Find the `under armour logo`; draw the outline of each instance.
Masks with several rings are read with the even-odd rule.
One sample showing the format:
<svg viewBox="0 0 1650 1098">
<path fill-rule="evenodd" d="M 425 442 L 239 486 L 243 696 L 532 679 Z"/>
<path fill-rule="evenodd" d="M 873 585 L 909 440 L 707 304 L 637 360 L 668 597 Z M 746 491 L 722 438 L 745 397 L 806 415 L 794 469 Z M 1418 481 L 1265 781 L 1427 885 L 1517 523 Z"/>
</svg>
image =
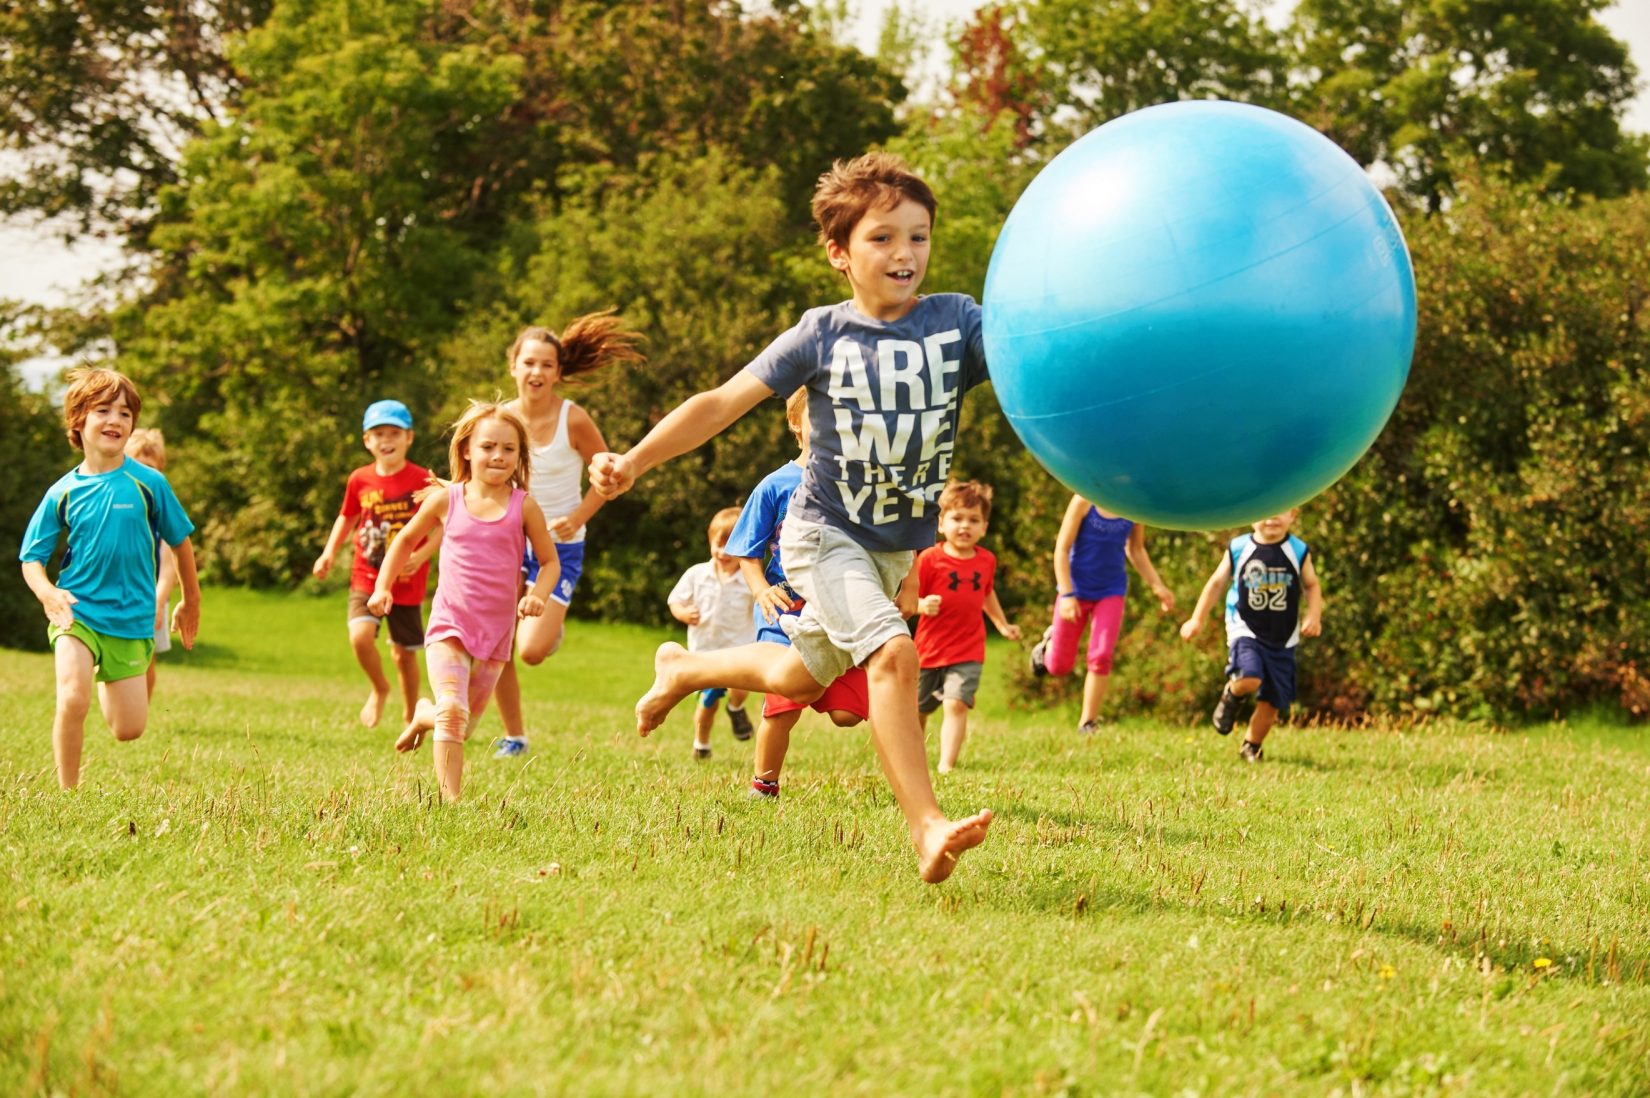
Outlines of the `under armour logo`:
<svg viewBox="0 0 1650 1098">
<path fill-rule="evenodd" d="M 964 578 L 955 571 L 948 572 L 950 580 L 950 591 L 957 591 Z M 979 592 L 982 588 L 980 574 L 976 571 L 966 578 L 972 582 L 972 590 Z"/>
</svg>

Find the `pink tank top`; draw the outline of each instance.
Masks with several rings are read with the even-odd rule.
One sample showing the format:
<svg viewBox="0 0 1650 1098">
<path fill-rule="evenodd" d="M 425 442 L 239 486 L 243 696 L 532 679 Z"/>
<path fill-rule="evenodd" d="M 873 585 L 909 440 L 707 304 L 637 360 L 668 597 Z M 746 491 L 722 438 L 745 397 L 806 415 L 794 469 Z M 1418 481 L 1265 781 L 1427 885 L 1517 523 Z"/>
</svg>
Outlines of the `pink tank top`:
<svg viewBox="0 0 1650 1098">
<path fill-rule="evenodd" d="M 426 645 L 445 638 L 456 638 L 473 660 L 509 660 L 516 618 L 518 582 L 525 541 L 521 506 L 526 493 L 513 488 L 504 516 L 494 521 L 474 519 L 465 503 L 463 484 L 453 484 L 449 491 L 449 506 L 440 552 L 439 579 L 426 632 Z"/>
</svg>

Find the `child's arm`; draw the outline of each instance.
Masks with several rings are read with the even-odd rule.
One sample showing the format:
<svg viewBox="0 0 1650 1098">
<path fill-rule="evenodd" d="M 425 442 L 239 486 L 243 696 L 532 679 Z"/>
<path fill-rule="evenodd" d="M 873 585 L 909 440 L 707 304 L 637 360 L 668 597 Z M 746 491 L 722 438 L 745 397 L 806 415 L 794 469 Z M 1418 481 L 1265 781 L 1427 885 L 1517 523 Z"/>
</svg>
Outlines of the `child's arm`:
<svg viewBox="0 0 1650 1098">
<path fill-rule="evenodd" d="M 667 605 L 674 617 L 687 625 L 697 625 L 700 621 L 700 613 L 694 604 L 689 601 L 667 601 Z"/>
<path fill-rule="evenodd" d="M 171 629 L 178 634 L 185 649 L 192 649 L 198 630 L 201 596 L 194 553 L 190 539 L 186 538 L 172 547 L 175 555 L 182 596 L 171 618 Z"/>
<path fill-rule="evenodd" d="M 781 615 L 793 609 L 796 604 L 786 583 L 769 585 L 760 560 L 755 558 L 743 557 L 738 559 L 741 574 L 766 622 L 773 625 Z"/>
<path fill-rule="evenodd" d="M 389 613 L 393 605 L 391 586 L 404 570 L 413 551 L 412 547 L 442 527 L 448 504 L 448 494 L 453 488 L 441 487 L 430 492 L 413 518 L 391 542 L 380 567 L 374 591 L 368 601 L 368 608 L 376 615 L 383 616 Z M 463 491 L 462 486 L 457 486 L 456 490 Z"/>
<path fill-rule="evenodd" d="M 983 603 L 984 612 L 991 621 L 1001 635 L 1008 639 L 1018 641 L 1021 636 L 1021 631 L 1018 626 L 1010 623 L 1007 619 L 994 588 L 986 596 Z"/>
<path fill-rule="evenodd" d="M 1321 635 L 1321 620 L 1323 608 L 1322 588 L 1312 561 L 1309 555 L 1301 568 L 1301 577 L 1303 589 L 1306 599 L 1306 608 L 1300 624 L 1301 635 L 1305 637 L 1315 637 Z"/>
<path fill-rule="evenodd" d="M 543 511 L 539 505 L 530 495 L 523 499 L 522 512 L 524 529 L 527 539 L 540 563 L 540 571 L 531 589 L 518 601 L 518 618 L 535 617 L 543 614 L 546 597 L 560 579 L 560 562 Z"/>
<path fill-rule="evenodd" d="M 629 490 L 637 479 L 657 465 L 694 449 L 718 434 L 763 400 L 773 396 L 775 392 L 745 369 L 716 389 L 699 393 L 689 398 L 659 421 L 642 441 L 625 454 L 598 453 L 590 463 L 589 472 L 592 488 L 605 498 L 611 499 Z"/>
<path fill-rule="evenodd" d="M 1146 581 L 1158 599 L 1162 613 L 1169 614 L 1174 611 L 1176 602 L 1173 592 L 1164 584 L 1152 563 L 1145 544 L 1145 528 L 1137 522 L 1132 529 L 1125 550 L 1126 557 L 1136 570 Z"/>
<path fill-rule="evenodd" d="M 157 608 L 165 608 L 169 603 L 172 595 L 178 588 L 179 579 L 175 551 L 162 541 L 160 567 L 157 579 Z"/>
<path fill-rule="evenodd" d="M 1231 563 L 1229 554 L 1223 554 L 1221 561 L 1204 586 L 1191 617 L 1179 628 L 1182 639 L 1191 640 L 1200 632 L 1210 611 L 1231 578 Z"/>
<path fill-rule="evenodd" d="M 36 561 L 23 561 L 21 567 L 25 582 L 41 603 L 46 616 L 51 623 L 61 629 L 67 629 L 75 622 L 72 607 L 78 602 L 75 596 L 53 584 L 48 575 L 44 563 Z"/>
<path fill-rule="evenodd" d="M 444 526 L 438 525 L 411 554 L 403 571 L 398 575 L 398 579 L 408 578 L 429 562 L 440 545 L 444 535 Z"/>
<path fill-rule="evenodd" d="M 607 450 L 607 444 L 599 429 L 583 408 L 575 405 L 569 415 L 569 444 L 587 465 L 594 461 L 597 455 Z M 565 541 L 571 538 L 590 521 L 606 502 L 606 498 L 592 486 L 584 495 L 578 507 L 568 516 L 552 517 L 550 528 L 555 538 Z"/>
<path fill-rule="evenodd" d="M 934 595 L 923 597 L 921 591 L 921 579 L 919 566 L 915 558 L 911 567 L 903 581 L 896 597 L 896 605 L 901 615 L 907 618 L 917 615 L 932 616 L 938 613 L 940 596 Z"/>
<path fill-rule="evenodd" d="M 1070 556 L 1082 524 L 1091 505 L 1088 500 L 1074 494 L 1069 503 L 1056 538 L 1053 559 L 1056 587 L 1056 612 L 1068 622 L 1077 622 L 1080 614 L 1073 586 L 1070 564 Z"/>
<path fill-rule="evenodd" d="M 332 567 L 337 553 L 341 548 L 345 539 L 360 519 L 362 513 L 358 511 L 355 515 L 347 516 L 341 513 L 337 517 L 330 532 L 324 549 L 313 565 L 312 572 L 317 579 L 324 579 Z"/>
</svg>

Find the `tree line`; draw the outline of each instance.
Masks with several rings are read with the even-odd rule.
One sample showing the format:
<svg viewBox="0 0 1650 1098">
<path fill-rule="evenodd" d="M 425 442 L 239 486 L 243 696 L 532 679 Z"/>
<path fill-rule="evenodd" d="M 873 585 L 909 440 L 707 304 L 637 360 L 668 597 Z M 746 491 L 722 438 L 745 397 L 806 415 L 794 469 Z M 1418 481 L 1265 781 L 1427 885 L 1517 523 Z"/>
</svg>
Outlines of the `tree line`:
<svg viewBox="0 0 1650 1098">
<path fill-rule="evenodd" d="M 927 175 L 941 201 L 928 289 L 979 293 L 997 228 L 1038 168 L 1086 129 L 1150 103 L 1213 96 L 1256 102 L 1301 117 L 1383 174 L 1414 253 L 1422 315 L 1415 367 L 1393 422 L 1364 461 L 1302 516 L 1330 596 L 1326 635 L 1301 664 L 1312 703 L 1327 714 L 1441 713 L 1509 719 L 1606 702 L 1642 716 L 1650 706 L 1646 605 L 1646 384 L 1647 140 L 1620 127 L 1637 75 L 1622 44 L 1595 20 L 1602 0 L 1503 0 L 1474 4 L 1304 0 L 1282 27 L 1234 0 L 1049 0 L 990 6 L 946 32 L 896 8 L 875 57 L 844 45 L 834 9 L 775 4 L 302 0 L 201 0 L 160 5 L 48 0 L 0 12 L 0 126 L 18 166 L 0 181 L 0 213 L 48 217 L 64 234 L 118 234 L 128 261 L 76 309 L 0 311 L 0 354 L 13 361 L 44 349 L 120 365 L 146 390 L 145 421 L 165 428 L 211 582 L 293 586 L 304 577 L 359 451 L 359 410 L 383 395 L 406 400 L 419 418 L 414 460 L 441 467 L 441 427 L 470 399 L 510 390 L 504 355 L 517 328 L 614 306 L 648 337 L 649 364 L 569 388 L 617 446 L 630 444 L 683 395 L 726 379 L 805 308 L 843 295 L 814 246 L 806 205 L 815 177 L 836 157 L 892 147 Z M 577 614 L 662 622 L 665 591 L 702 548 L 704 522 L 791 454 L 777 401 L 598 515 Z M 1020 447 L 985 389 L 968 403 L 957 472 L 994 483 L 1004 599 L 1034 631 L 1048 615 L 1049 551 L 1066 495 Z M 0 394 L 0 445 L 20 479 L 0 511 L 1 552 L 13 555 L 30 506 L 68 458 L 44 401 L 8 373 Z M 1209 654 L 1180 645 L 1142 601 L 1131 605 L 1125 705 L 1187 715 L 1203 707 Z M 1153 554 L 1188 603 L 1214 560 L 1222 535 L 1152 534 Z M 0 597 L 0 642 L 39 645 L 38 610 L 18 583 Z M 939 50 L 943 80 L 920 99 L 908 90 Z"/>
</svg>

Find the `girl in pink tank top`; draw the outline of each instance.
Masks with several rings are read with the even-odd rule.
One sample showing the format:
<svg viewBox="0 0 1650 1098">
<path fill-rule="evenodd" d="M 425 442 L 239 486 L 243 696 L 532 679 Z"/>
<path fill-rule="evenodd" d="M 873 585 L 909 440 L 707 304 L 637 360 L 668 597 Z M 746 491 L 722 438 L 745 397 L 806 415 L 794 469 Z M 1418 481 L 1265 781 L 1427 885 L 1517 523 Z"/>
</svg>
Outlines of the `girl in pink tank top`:
<svg viewBox="0 0 1650 1098">
<path fill-rule="evenodd" d="M 516 621 L 544 613 L 545 598 L 558 579 L 559 567 L 543 511 L 527 492 L 530 470 L 528 430 L 518 415 L 498 404 L 474 403 L 454 427 L 450 453 L 450 482 L 432 490 L 386 554 L 369 607 L 387 614 L 393 585 L 413 547 L 442 526 L 439 580 L 426 632 L 426 665 L 436 699 L 419 699 L 414 716 L 395 745 L 398 751 L 413 751 L 433 732 L 436 771 L 443 798 L 455 802 L 461 794 L 464 742 L 475 727 L 510 656 Z M 543 563 L 534 585 L 518 598 L 517 577 L 524 546 L 529 543 Z"/>
</svg>

